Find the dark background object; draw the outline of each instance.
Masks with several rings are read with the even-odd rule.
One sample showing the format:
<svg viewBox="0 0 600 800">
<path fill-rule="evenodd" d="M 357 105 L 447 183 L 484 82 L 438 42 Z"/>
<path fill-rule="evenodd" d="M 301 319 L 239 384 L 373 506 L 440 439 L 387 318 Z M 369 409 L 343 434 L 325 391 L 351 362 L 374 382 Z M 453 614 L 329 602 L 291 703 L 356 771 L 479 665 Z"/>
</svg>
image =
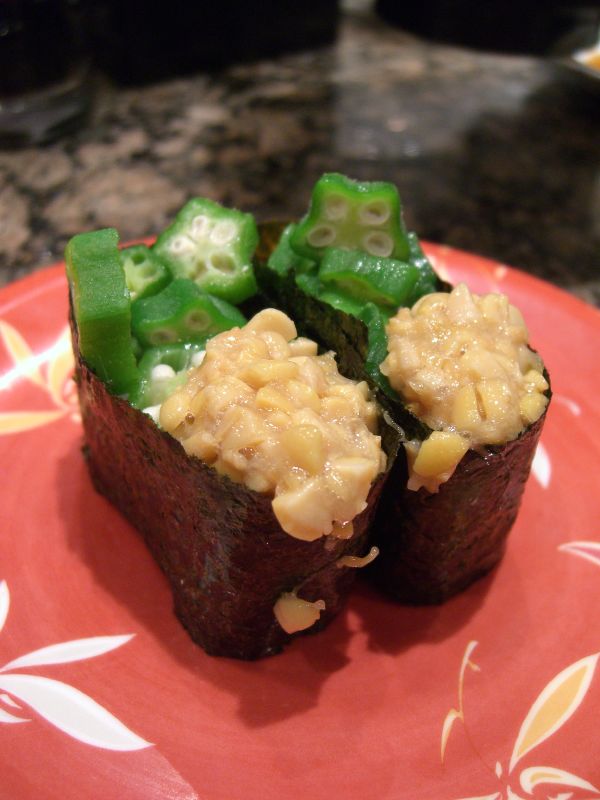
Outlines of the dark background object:
<svg viewBox="0 0 600 800">
<path fill-rule="evenodd" d="M 212 68 L 324 44 L 334 39 L 338 20 L 337 0 L 263 0 L 259 3 L 237 0 L 200 1 L 172 0 L 168 3 L 149 3 L 144 0 L 104 0 L 89 4 L 88 15 L 96 62 L 121 84 L 141 84 L 176 75 L 188 74 L 199 69 Z"/>
<path fill-rule="evenodd" d="M 304 212 L 311 187 L 322 172 L 337 170 L 362 180 L 385 179 L 397 183 L 404 199 L 407 224 L 423 238 L 479 253 L 522 268 L 600 306 L 600 112 L 596 80 L 567 71 L 549 59 L 501 55 L 432 44 L 383 22 L 373 13 L 358 11 L 342 13 L 335 41 L 330 46 L 232 66 L 215 73 L 201 71 L 189 77 L 129 90 L 98 79 L 90 125 L 46 147 L 0 154 L 0 285 L 60 258 L 69 236 L 84 230 L 117 226 L 124 241 L 163 230 L 188 197 L 202 195 L 257 214 L 260 219 L 297 218 Z"/>
<path fill-rule="evenodd" d="M 0 97 L 8 97 L 43 88 L 66 78 L 72 68 L 80 59 L 85 50 L 80 16 L 81 8 L 79 2 L 63 0 L 0 0 Z"/>
<path fill-rule="evenodd" d="M 380 16 L 388 22 L 437 41 L 452 43 L 483 50 L 528 54 L 546 54 L 552 51 L 564 52 L 566 48 L 573 49 L 591 44 L 597 39 L 600 20 L 600 0 L 523 0 L 519 2 L 467 0 L 421 0 L 417 3 L 408 3 L 397 0 L 377 0 L 376 9 Z"/>
<path fill-rule="evenodd" d="M 89 107 L 90 95 L 87 83 L 87 50 L 82 21 L 83 7 L 79 0 L 0 0 L 0 145 L 10 147 L 47 142 L 75 129 L 84 119 Z"/>
</svg>

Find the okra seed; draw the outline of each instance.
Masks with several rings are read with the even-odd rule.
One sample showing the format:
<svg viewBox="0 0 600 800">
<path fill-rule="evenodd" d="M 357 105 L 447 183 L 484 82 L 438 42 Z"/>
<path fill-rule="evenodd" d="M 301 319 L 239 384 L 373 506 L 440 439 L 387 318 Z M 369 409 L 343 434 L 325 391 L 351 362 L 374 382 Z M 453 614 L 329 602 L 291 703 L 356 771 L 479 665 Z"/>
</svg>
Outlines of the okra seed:
<svg viewBox="0 0 600 800">
<path fill-rule="evenodd" d="M 324 216 L 329 220 L 336 221 L 346 218 L 348 211 L 348 203 L 342 196 L 332 195 L 325 200 L 324 211 Z"/>
<path fill-rule="evenodd" d="M 181 235 L 174 238 L 170 244 L 169 248 L 172 253 L 177 255 L 189 252 L 193 249 L 193 244 L 191 240 L 185 236 Z"/>
<path fill-rule="evenodd" d="M 209 226 L 209 218 L 204 215 L 197 215 L 192 221 L 190 228 L 190 234 L 194 239 L 198 240 L 203 238 L 207 235 Z"/>
<path fill-rule="evenodd" d="M 377 232 L 369 232 L 363 239 L 363 246 L 366 251 L 373 256 L 388 257 L 392 254 L 393 248 L 393 241 L 391 237 L 385 233 L 375 231 Z"/>
<path fill-rule="evenodd" d="M 210 323 L 210 319 L 207 313 L 200 309 L 196 309 L 189 312 L 186 318 L 186 326 L 190 329 L 196 331 L 203 331 L 207 329 Z"/>
<path fill-rule="evenodd" d="M 222 245 L 230 243 L 234 238 L 237 232 L 237 226 L 231 220 L 222 220 L 216 224 L 210 234 L 210 238 L 211 242 L 218 245 Z"/>
<path fill-rule="evenodd" d="M 366 225 L 382 225 L 390 219 L 391 210 L 387 204 L 382 201 L 372 201 L 361 206 L 358 214 L 360 222 Z"/>
<path fill-rule="evenodd" d="M 146 256 L 142 253 L 135 253 L 131 258 L 134 264 L 139 265 L 140 265 L 146 261 Z"/>
<path fill-rule="evenodd" d="M 326 225 L 318 225 L 310 231 L 307 237 L 309 244 L 315 247 L 325 247 L 333 244 L 336 237 L 336 231 L 332 226 Z"/>
<path fill-rule="evenodd" d="M 177 333 L 171 329 L 166 328 L 164 329 L 158 329 L 152 332 L 148 337 L 151 343 L 155 345 L 165 344 L 177 341 Z"/>
<path fill-rule="evenodd" d="M 157 274 L 157 270 L 155 266 L 149 261 L 140 271 L 141 277 L 148 279 L 154 278 Z"/>
<path fill-rule="evenodd" d="M 235 271 L 235 264 L 234 260 L 230 255 L 223 253 L 216 253 L 211 256 L 210 263 L 215 269 L 222 272 L 231 273 Z"/>
<path fill-rule="evenodd" d="M 190 276 L 193 279 L 200 277 L 206 273 L 208 268 L 206 262 L 202 259 L 198 259 L 195 263 L 192 272 Z"/>
</svg>

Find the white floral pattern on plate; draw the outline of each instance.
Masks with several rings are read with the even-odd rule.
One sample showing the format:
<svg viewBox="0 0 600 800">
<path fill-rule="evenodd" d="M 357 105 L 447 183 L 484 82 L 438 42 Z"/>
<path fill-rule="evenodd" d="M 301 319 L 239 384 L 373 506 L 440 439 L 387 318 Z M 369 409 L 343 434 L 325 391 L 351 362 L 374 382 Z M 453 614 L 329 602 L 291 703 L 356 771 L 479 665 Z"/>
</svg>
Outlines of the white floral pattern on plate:
<svg viewBox="0 0 600 800">
<path fill-rule="evenodd" d="M 42 353 L 35 354 L 26 340 L 16 328 L 5 321 L 0 320 L 0 338 L 12 362 L 12 368 L 0 376 L 0 390 L 6 390 L 17 380 L 26 380 L 46 393 L 54 408 L 47 410 L 31 410 L 0 412 L 0 435 L 19 433 L 45 425 L 66 416 L 77 422 L 80 418 L 75 385 L 72 379 L 74 364 L 69 327 L 65 327 L 54 343 Z"/>
<path fill-rule="evenodd" d="M 583 559 L 600 566 L 600 542 L 592 541 L 572 541 L 559 546 L 558 550 L 565 552 L 571 553 Z"/>
<path fill-rule="evenodd" d="M 551 459 L 547 449 L 541 441 L 537 447 L 532 464 L 531 471 L 533 476 L 544 489 L 548 489 L 549 487 L 552 475 L 552 468 Z M 582 413 L 581 406 L 574 400 L 561 394 L 553 393 L 553 403 L 557 404 L 565 408 L 575 417 L 580 417 Z"/>
<path fill-rule="evenodd" d="M 520 760 L 559 730 L 581 705 L 591 684 L 600 654 L 596 653 L 581 659 L 565 668 L 546 685 L 529 710 L 521 726 L 514 745 L 507 772 L 497 760 L 493 773 L 503 785 L 501 791 L 459 799 L 467 800 L 525 800 L 508 784 L 508 779 Z M 583 778 L 561 769 L 547 766 L 534 766 L 520 770 L 519 781 L 521 788 L 531 796 L 538 786 L 556 786 L 593 792 L 595 797 L 600 798 L 600 790 Z M 478 643 L 472 640 L 466 647 L 459 672 L 458 691 L 458 708 L 452 708 L 447 714 L 443 724 L 441 738 L 441 759 L 444 763 L 448 741 L 455 721 L 461 720 L 468 740 L 480 760 L 484 760 L 478 751 L 466 725 L 464 706 L 464 681 L 467 668 L 479 673 L 480 667 L 472 661 L 471 657 Z M 566 800 L 574 795 L 570 792 L 559 796 Z"/>
<path fill-rule="evenodd" d="M 119 647 L 129 641 L 133 635 L 101 636 L 64 642 L 39 649 L 12 660 L 0 668 L 0 700 L 12 709 L 23 710 L 18 701 L 25 704 L 46 720 L 66 734 L 82 742 L 96 747 L 120 751 L 132 751 L 146 748 L 153 745 L 130 730 L 106 709 L 90 697 L 74 687 L 61 681 L 36 675 L 8 672 L 8 670 L 68 663 L 96 657 Z M 0 581 L 0 633 L 6 621 L 10 605 L 10 594 L 6 581 Z M 27 717 L 18 715 L 0 707 L 0 723 L 22 723 L 32 721 Z"/>
</svg>

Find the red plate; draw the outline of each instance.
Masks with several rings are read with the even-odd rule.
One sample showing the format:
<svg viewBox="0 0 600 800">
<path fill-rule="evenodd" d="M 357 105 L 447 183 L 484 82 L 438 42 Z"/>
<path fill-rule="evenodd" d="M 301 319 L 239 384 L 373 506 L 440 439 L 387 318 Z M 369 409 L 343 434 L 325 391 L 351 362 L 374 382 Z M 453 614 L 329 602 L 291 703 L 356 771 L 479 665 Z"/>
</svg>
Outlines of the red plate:
<svg viewBox="0 0 600 800">
<path fill-rule="evenodd" d="M 553 379 L 554 398 L 521 511 L 504 561 L 494 574 L 440 608 L 400 608 L 361 585 L 340 618 L 323 634 L 298 640 L 282 655 L 253 664 L 212 658 L 193 645 L 172 614 L 168 586 L 135 531 L 92 489 L 80 451 L 81 435 L 69 372 L 66 287 L 60 266 L 41 272 L 0 292 L 0 457 L 4 486 L 0 515 L 0 766 L 0 797 L 23 800 L 132 799 L 273 800 L 304 798 L 312 800 L 456 800 L 460 798 L 600 798 L 599 712 L 600 494 L 597 483 L 600 465 L 597 350 L 600 314 L 569 295 L 512 269 L 443 247 L 428 248 L 438 268 L 454 282 L 465 279 L 475 291 L 503 290 L 525 312 L 534 345 L 542 351 Z"/>
</svg>

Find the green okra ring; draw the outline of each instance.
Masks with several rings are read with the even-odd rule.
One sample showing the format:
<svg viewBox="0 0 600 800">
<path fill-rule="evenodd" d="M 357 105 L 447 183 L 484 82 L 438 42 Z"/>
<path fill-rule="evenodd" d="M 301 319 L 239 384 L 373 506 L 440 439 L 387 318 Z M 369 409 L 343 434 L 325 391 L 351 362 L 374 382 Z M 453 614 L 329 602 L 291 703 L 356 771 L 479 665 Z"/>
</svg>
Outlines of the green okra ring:
<svg viewBox="0 0 600 800">
<path fill-rule="evenodd" d="M 393 184 L 384 182 L 358 182 L 336 173 L 329 173 L 322 176 L 313 189 L 309 211 L 290 236 L 291 247 L 300 255 L 308 258 L 319 259 L 325 247 L 332 247 L 363 251 L 371 256 L 388 257 L 404 260 L 409 258 L 409 245 L 401 214 L 401 205 L 397 189 Z"/>
<path fill-rule="evenodd" d="M 185 382 L 188 370 L 195 365 L 194 358 L 204 350 L 206 339 L 195 343 L 177 343 L 149 348 L 145 351 L 138 364 L 140 375 L 139 384 L 129 397 L 129 402 L 137 408 L 144 409 L 161 404 L 180 385 Z M 158 369 L 162 373 L 157 375 Z"/>
<path fill-rule="evenodd" d="M 257 290 L 251 261 L 258 242 L 258 234 L 255 221 L 251 214 L 225 208 L 216 202 L 202 198 L 196 198 L 189 201 L 177 215 L 175 221 L 158 238 L 153 248 L 158 257 L 166 263 L 175 278 L 186 278 L 194 281 L 198 287 L 215 296 L 235 304 L 242 302 L 253 295 Z"/>
<path fill-rule="evenodd" d="M 133 303 L 131 323 L 133 334 L 143 347 L 151 347 L 163 344 L 179 342 L 194 342 L 236 326 L 244 325 L 246 321 L 242 313 L 234 306 L 227 302 L 203 292 L 194 282 L 188 279 L 175 279 L 163 291 L 151 297 L 137 300 Z"/>
<path fill-rule="evenodd" d="M 150 296 L 162 290 L 170 282 L 172 277 L 168 268 L 160 260 L 154 251 L 144 244 L 130 246 L 119 251 L 120 258 L 125 274 L 126 283 L 132 300 Z"/>
<path fill-rule="evenodd" d="M 118 250 L 118 233 L 113 228 L 75 235 L 67 245 L 65 253 L 66 268 L 71 292 L 73 311 L 78 328 L 79 344 L 82 356 L 113 393 L 127 393 L 137 382 L 139 378 L 131 337 L 131 300 Z"/>
<path fill-rule="evenodd" d="M 371 302 L 394 309 L 405 304 L 412 296 L 413 290 L 420 276 L 419 270 L 412 264 L 394 259 L 375 256 L 358 251 L 333 248 L 326 248 L 323 254 L 319 270 L 319 279 L 330 288 L 337 288 L 354 298 L 367 302 Z"/>
</svg>

